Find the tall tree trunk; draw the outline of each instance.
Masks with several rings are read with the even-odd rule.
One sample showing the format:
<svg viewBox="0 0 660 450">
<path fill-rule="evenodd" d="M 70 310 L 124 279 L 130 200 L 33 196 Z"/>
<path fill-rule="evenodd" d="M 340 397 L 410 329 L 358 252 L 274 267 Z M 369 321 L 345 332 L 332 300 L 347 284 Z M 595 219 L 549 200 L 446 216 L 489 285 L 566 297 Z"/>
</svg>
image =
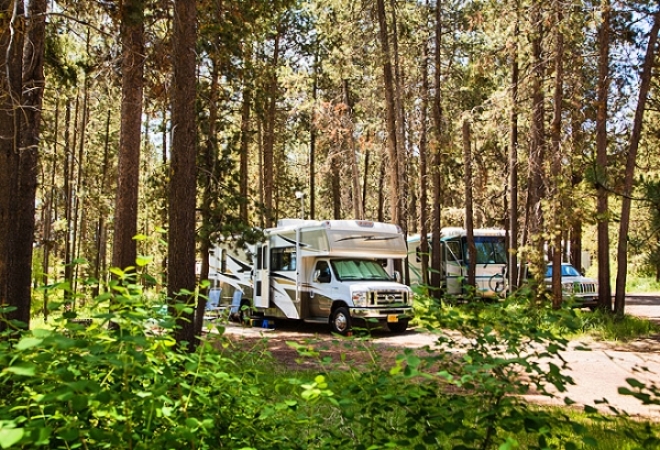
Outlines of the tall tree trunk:
<svg viewBox="0 0 660 450">
<path fill-rule="evenodd" d="M 464 171 L 465 201 L 465 222 L 466 236 L 468 251 L 468 262 L 467 285 L 472 287 L 476 287 L 476 248 L 474 238 L 473 196 L 472 186 L 473 180 L 470 124 L 468 120 L 463 119 L 462 128 Z"/>
<path fill-rule="evenodd" d="M 552 169 L 554 192 L 553 199 L 554 211 L 552 232 L 553 242 L 552 264 L 553 268 L 552 277 L 552 305 L 554 309 L 560 309 L 562 302 L 561 264 L 562 260 L 562 212 L 562 182 L 561 167 L 562 163 L 561 146 L 561 120 L 563 97 L 563 39 L 562 26 L 563 16 L 560 5 L 556 3 L 556 21 L 555 28 L 556 32 L 555 67 L 555 82 L 553 118 L 551 128 L 552 154 Z"/>
<path fill-rule="evenodd" d="M 419 209 L 420 211 L 419 218 L 420 240 L 419 255 L 421 266 L 421 284 L 428 287 L 429 281 L 429 261 L 428 222 L 428 171 L 427 167 L 428 155 L 428 114 L 430 91 L 428 75 L 429 65 L 429 50 L 428 45 L 424 45 L 424 57 L 422 65 L 422 98 L 420 116 L 419 166 Z M 426 6 L 428 9 L 428 0 L 426 0 Z"/>
<path fill-rule="evenodd" d="M 435 64 L 434 79 L 435 96 L 432 109 L 435 134 L 435 146 L 432 156 L 433 160 L 432 165 L 433 190 L 432 199 L 431 241 L 430 245 L 431 255 L 431 274 L 430 279 L 431 295 L 440 300 L 442 296 L 442 291 L 441 287 L 443 279 L 442 272 L 442 264 L 443 256 L 440 243 L 441 235 L 441 212 L 443 204 L 442 197 L 443 181 L 441 168 L 442 162 L 443 136 L 444 132 L 443 127 L 442 90 L 441 76 L 442 22 L 442 0 L 437 0 L 435 14 L 435 49 L 434 60 Z"/>
<path fill-rule="evenodd" d="M 601 0 L 601 21 L 598 39 L 599 52 L 598 67 L 597 105 L 596 128 L 597 210 L 598 271 L 599 291 L 599 308 L 611 313 L 610 259 L 609 252 L 609 214 L 607 184 L 608 148 L 607 129 L 608 107 L 608 98 L 610 78 L 609 56 L 610 38 L 610 5 L 609 0 Z"/>
<path fill-rule="evenodd" d="M 71 104 L 70 99 L 67 99 L 65 110 L 64 135 L 64 168 L 63 172 L 64 184 L 64 199 L 65 203 L 64 207 L 65 227 L 64 260 L 64 279 L 70 288 L 73 286 L 73 269 L 72 265 L 73 261 L 72 252 L 72 232 L 73 192 L 73 185 L 72 181 L 73 175 L 73 164 L 74 160 L 71 142 Z M 72 296 L 69 288 L 65 293 L 66 308 L 71 306 Z"/>
<path fill-rule="evenodd" d="M 515 21 L 512 38 L 513 42 L 511 50 L 511 102 L 509 146 L 508 150 L 509 188 L 509 204 L 508 255 L 508 277 L 509 289 L 512 293 L 520 284 L 518 268 L 518 154 L 518 114 L 519 102 L 518 98 L 519 80 L 518 43 L 519 37 L 520 5 L 519 0 L 515 0 Z M 520 274 L 525 272 L 520 270 Z"/>
<path fill-rule="evenodd" d="M 642 128 L 647 99 L 650 88 L 653 67 L 657 50 L 656 46 L 660 24 L 660 8 L 654 15 L 652 28 L 650 32 L 644 61 L 640 78 L 640 88 L 626 162 L 626 167 L 617 252 L 617 270 L 614 312 L 619 317 L 623 317 L 625 310 L 625 293 L 628 257 L 627 253 L 628 243 L 628 236 L 631 208 L 631 197 L 634 185 L 634 175 L 637 159 L 638 148 L 641 137 Z"/>
<path fill-rule="evenodd" d="M 368 188 L 369 184 L 368 184 L 370 169 L 371 160 L 370 157 L 370 151 L 368 147 L 365 150 L 365 157 L 363 178 L 362 185 L 362 216 L 367 218 L 367 196 Z"/>
<path fill-rule="evenodd" d="M 122 75 L 121 120 L 119 150 L 117 189 L 115 211 L 112 265 L 122 269 L 135 266 L 137 252 L 134 237 L 137 233 L 139 169 L 144 75 L 144 0 L 124 0 L 121 7 Z"/>
<path fill-rule="evenodd" d="M 217 145 L 217 130 L 219 95 L 219 63 L 213 55 L 211 61 L 209 104 L 208 133 L 204 147 L 204 152 L 202 157 L 203 165 L 200 169 L 200 180 L 202 191 L 202 204 L 200 209 L 202 224 L 199 232 L 200 248 L 199 256 L 201 261 L 199 277 L 200 281 L 208 280 L 209 274 L 209 254 L 212 247 L 211 236 L 214 230 L 213 215 L 214 198 L 218 195 L 218 189 L 213 187 L 217 184 L 218 175 L 216 167 L 218 158 Z M 200 343 L 197 337 L 201 336 L 206 305 L 205 297 L 200 296 L 195 313 L 195 327 L 196 344 Z M 204 291 L 204 296 L 208 295 L 208 291 Z M 244 175 L 239 173 L 241 180 Z M 247 196 L 240 200 L 247 200 Z M 243 155 L 241 153 L 241 164 Z"/>
<path fill-rule="evenodd" d="M 348 135 L 347 137 L 349 153 L 348 158 L 351 169 L 352 191 L 353 214 L 356 219 L 363 219 L 362 212 L 363 211 L 358 158 L 355 142 L 354 131 L 353 104 L 350 95 L 350 89 L 348 84 L 348 80 L 344 79 L 342 82 L 342 88 L 344 99 L 344 103 L 346 106 L 346 123 L 345 127 Z"/>
<path fill-rule="evenodd" d="M 105 205 L 102 201 L 99 205 L 99 215 L 96 228 L 96 232 L 95 251 L 96 255 L 94 265 L 94 276 L 100 281 L 103 276 L 102 271 L 105 266 L 105 231 L 106 227 L 105 216 Z M 109 158 L 111 109 L 108 109 L 106 119 L 105 138 L 101 178 L 99 185 L 98 198 L 101 199 L 103 194 L 103 190 L 106 184 Z M 94 296 L 99 295 L 101 282 L 94 288 Z"/>
<path fill-rule="evenodd" d="M 275 213 L 273 204 L 274 190 L 274 169 L 275 159 L 274 155 L 275 143 L 276 110 L 278 86 L 278 82 L 276 70 L 279 64 L 280 42 L 281 36 L 280 27 L 278 24 L 278 32 L 274 38 L 273 47 L 273 56 L 271 64 L 271 68 L 269 94 L 265 121 L 263 155 L 263 164 L 264 202 L 266 217 L 266 228 L 274 226 L 274 217 Z"/>
<path fill-rule="evenodd" d="M 331 179 L 330 178 L 332 197 L 333 219 L 338 220 L 342 219 L 341 196 L 342 192 L 341 185 L 341 164 L 340 157 L 341 155 L 337 150 L 329 152 L 330 163 Z"/>
<path fill-rule="evenodd" d="M 0 0 L 0 151 L 0 306 L 21 306 L 12 288 L 14 249 L 17 244 L 16 238 L 13 234 L 14 220 L 14 213 L 13 209 L 20 163 L 19 149 L 20 143 L 20 110 L 22 90 L 22 67 L 23 37 L 21 22 L 23 13 L 22 2 Z M 0 318 L 21 320 L 23 313 L 16 310 Z M 0 332 L 8 326 L 4 320 L 0 320 Z"/>
<path fill-rule="evenodd" d="M 531 135 L 529 157 L 529 183 L 527 203 L 527 209 L 528 219 L 527 224 L 528 240 L 534 249 L 534 253 L 530 255 L 530 260 L 533 264 L 533 272 L 537 281 L 536 286 L 543 286 L 544 271 L 543 266 L 543 218 L 541 201 L 544 196 L 544 188 L 545 132 L 544 128 L 545 120 L 543 81 L 545 74 L 542 43 L 543 45 L 544 27 L 542 16 L 542 6 L 538 1 L 532 5 L 531 18 L 535 30 L 532 40 L 533 71 L 531 79 L 532 119 L 530 130 Z"/>
<path fill-rule="evenodd" d="M 195 109 L 196 87 L 196 41 L 197 33 L 196 0 L 175 0 L 174 5 L 172 115 L 172 142 L 170 170 L 170 182 L 168 192 L 169 219 L 168 246 L 168 297 L 175 302 L 182 302 L 192 307 L 194 300 L 188 293 L 195 291 L 195 253 L 196 165 L 196 116 Z M 187 351 L 195 351 L 194 315 L 182 311 L 177 319 L 176 341 L 182 346 L 187 342 Z M 171 312 L 177 311 L 172 305 Z"/>
<path fill-rule="evenodd" d="M 59 103 L 56 99 L 54 116 L 53 147 L 53 155 L 52 164 L 50 169 L 51 175 L 47 205 L 47 209 L 44 222 L 43 249 L 43 272 L 42 283 L 45 287 L 49 285 L 50 257 L 54 242 L 52 238 L 52 226 L 54 219 L 57 215 L 55 202 L 57 163 L 57 137 L 59 134 Z M 44 321 L 47 321 L 49 312 L 49 289 L 44 289 L 43 300 L 43 310 Z"/>
<path fill-rule="evenodd" d="M 401 192 L 399 168 L 399 162 L 397 138 L 397 122 L 396 118 L 397 112 L 395 100 L 395 91 L 390 47 L 384 0 L 377 0 L 376 3 L 379 26 L 379 35 L 383 64 L 383 75 L 386 105 L 387 148 L 389 161 L 388 172 L 389 177 L 390 213 L 392 222 L 400 224 L 403 219 L 400 214 L 400 196 Z"/>
<path fill-rule="evenodd" d="M 406 149 L 406 135 L 405 130 L 406 124 L 405 115 L 405 111 L 403 103 L 404 93 L 402 68 L 400 63 L 398 43 L 398 29 L 396 9 L 396 0 L 390 0 L 391 13 L 392 17 L 392 49 L 394 76 L 394 105 L 396 113 L 396 137 L 397 173 L 399 178 L 398 182 L 399 186 L 398 209 L 400 218 L 398 223 L 407 237 L 408 231 L 408 219 L 409 215 L 406 200 L 409 195 L 409 190 L 406 167 L 409 160 Z"/>
<path fill-rule="evenodd" d="M 249 216 L 249 192 L 248 185 L 249 175 L 248 171 L 249 153 L 249 147 L 251 132 L 251 120 L 252 88 L 244 81 L 243 98 L 241 118 L 241 132 L 240 155 L 240 174 L 239 172 L 240 181 L 239 186 L 241 198 L 240 207 L 240 219 L 244 224 L 248 224 Z M 245 57 L 246 61 L 252 57 L 249 51 Z"/>
<path fill-rule="evenodd" d="M 309 216 L 310 220 L 314 220 L 316 215 L 316 148 L 318 131 L 316 124 L 316 110 L 318 98 L 318 80 L 320 68 L 318 51 L 314 56 L 313 73 L 312 98 L 312 110 L 310 116 L 310 132 L 309 155 Z"/>
</svg>

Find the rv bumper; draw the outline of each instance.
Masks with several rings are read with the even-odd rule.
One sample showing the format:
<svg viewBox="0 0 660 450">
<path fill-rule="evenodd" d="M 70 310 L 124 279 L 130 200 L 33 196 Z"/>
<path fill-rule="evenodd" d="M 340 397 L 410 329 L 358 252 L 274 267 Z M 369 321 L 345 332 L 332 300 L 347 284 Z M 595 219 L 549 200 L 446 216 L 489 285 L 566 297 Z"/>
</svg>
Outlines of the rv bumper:
<svg viewBox="0 0 660 450">
<path fill-rule="evenodd" d="M 414 317 L 413 307 L 406 307 L 386 309 L 380 308 L 362 308 L 358 307 L 356 308 L 350 308 L 351 316 L 358 319 L 375 319 L 386 322 L 395 323 L 401 320 L 408 320 Z"/>
</svg>

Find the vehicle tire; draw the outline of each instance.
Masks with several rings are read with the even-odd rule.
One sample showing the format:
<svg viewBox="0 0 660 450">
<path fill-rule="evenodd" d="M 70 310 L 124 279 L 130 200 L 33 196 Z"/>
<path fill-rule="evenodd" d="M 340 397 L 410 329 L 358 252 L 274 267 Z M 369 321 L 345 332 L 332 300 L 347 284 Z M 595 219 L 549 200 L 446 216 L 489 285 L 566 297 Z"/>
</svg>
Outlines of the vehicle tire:
<svg viewBox="0 0 660 450">
<path fill-rule="evenodd" d="M 352 327 L 351 323 L 351 319 L 349 310 L 345 307 L 340 307 L 335 310 L 331 313 L 330 323 L 332 332 L 345 336 L 349 335 Z"/>
<path fill-rule="evenodd" d="M 507 281 L 503 274 L 495 274 L 490 278 L 489 283 L 489 288 L 499 296 L 506 296 Z"/>
<path fill-rule="evenodd" d="M 407 328 L 409 323 L 409 319 L 400 319 L 398 322 L 394 323 L 388 323 L 388 327 L 391 332 L 396 333 L 401 333 L 405 332 Z"/>
</svg>

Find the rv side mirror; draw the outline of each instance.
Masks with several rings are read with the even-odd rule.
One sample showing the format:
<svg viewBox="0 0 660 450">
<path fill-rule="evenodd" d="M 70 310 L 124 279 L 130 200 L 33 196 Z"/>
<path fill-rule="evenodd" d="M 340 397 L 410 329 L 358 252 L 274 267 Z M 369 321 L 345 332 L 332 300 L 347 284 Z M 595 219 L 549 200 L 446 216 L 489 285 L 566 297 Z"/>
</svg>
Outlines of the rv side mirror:
<svg viewBox="0 0 660 450">
<path fill-rule="evenodd" d="M 393 277 L 396 282 L 399 283 L 401 282 L 401 273 L 398 271 L 394 271 Z"/>
</svg>

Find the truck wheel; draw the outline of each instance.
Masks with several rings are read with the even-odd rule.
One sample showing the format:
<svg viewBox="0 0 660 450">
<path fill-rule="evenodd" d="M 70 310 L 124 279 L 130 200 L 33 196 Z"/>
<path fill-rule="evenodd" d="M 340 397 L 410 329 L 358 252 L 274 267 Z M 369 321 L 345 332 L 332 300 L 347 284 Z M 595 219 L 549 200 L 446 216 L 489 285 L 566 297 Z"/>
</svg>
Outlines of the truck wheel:
<svg viewBox="0 0 660 450">
<path fill-rule="evenodd" d="M 406 331 L 409 322 L 408 319 L 402 319 L 395 323 L 388 323 L 388 327 L 391 332 L 396 333 L 402 333 Z"/>
<path fill-rule="evenodd" d="M 351 330 L 351 321 L 349 309 L 345 307 L 339 307 L 331 314 L 331 318 L 330 322 L 332 331 L 345 336 L 348 335 Z"/>
</svg>

